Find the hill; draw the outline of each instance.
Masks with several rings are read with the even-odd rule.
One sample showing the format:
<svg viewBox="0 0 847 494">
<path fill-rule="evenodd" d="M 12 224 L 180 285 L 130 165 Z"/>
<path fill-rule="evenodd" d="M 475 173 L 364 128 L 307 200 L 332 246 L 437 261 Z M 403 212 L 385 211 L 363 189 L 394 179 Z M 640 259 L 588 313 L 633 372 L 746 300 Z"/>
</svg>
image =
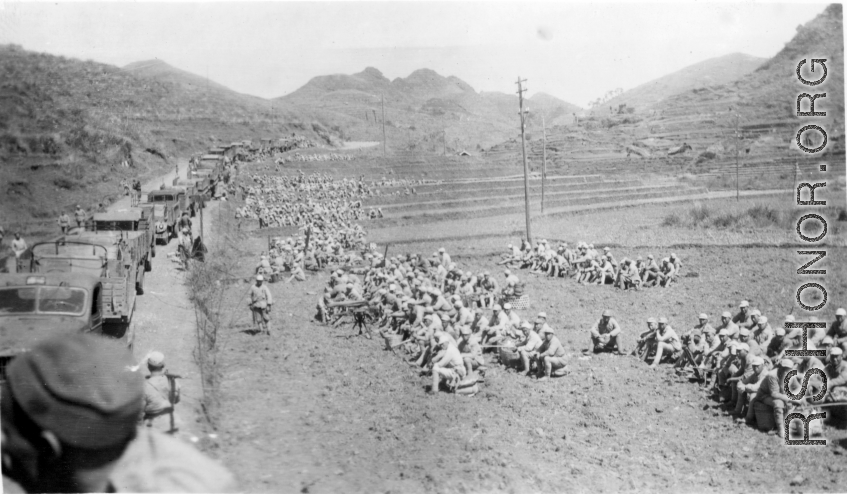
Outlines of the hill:
<svg viewBox="0 0 847 494">
<path fill-rule="evenodd" d="M 518 131 L 516 112 L 518 107 L 517 96 L 494 92 L 477 93 L 469 84 L 455 76 L 443 76 L 430 69 L 418 69 L 405 78 L 387 79 L 377 68 L 369 67 L 353 75 L 340 74 L 315 77 L 299 89 L 276 100 L 301 107 L 320 108 L 346 114 L 359 121 L 361 125 L 346 130 L 355 138 L 362 140 L 381 140 L 382 99 L 384 98 L 386 111 L 386 132 L 390 141 L 401 141 L 406 148 L 420 150 L 441 151 L 446 134 L 447 148 L 452 151 L 486 147 L 516 135 Z M 530 116 L 540 122 L 542 112 L 550 122 L 582 110 L 576 106 L 549 95 L 539 93 L 529 100 L 538 113 Z"/>
<path fill-rule="evenodd" d="M 199 77 L 160 63 L 131 64 L 127 70 L 104 64 L 27 51 L 15 45 L 0 45 L 0 165 L 2 169 L 0 207 L 5 213 L 4 222 L 15 217 L 19 225 L 3 224 L 7 229 L 23 227 L 34 219 L 43 219 L 51 225 L 61 211 L 79 203 L 89 210 L 101 203 L 108 204 L 118 193 L 120 180 L 130 177 L 144 179 L 173 168 L 175 160 L 220 143 L 249 138 L 277 137 L 295 132 L 316 140 L 339 138 L 348 122 L 343 115 L 312 111 L 240 94 L 216 84 L 195 84 Z M 126 161 L 130 167 L 116 166 Z"/>
<path fill-rule="evenodd" d="M 698 88 L 721 85 L 740 79 L 756 70 L 766 59 L 739 53 L 731 54 L 706 60 L 653 80 L 626 91 L 597 106 L 593 111 L 598 114 L 604 114 L 610 106 L 615 112 L 623 103 L 629 107 L 634 107 L 636 113 L 649 111 L 657 104 L 674 95 Z"/>
</svg>

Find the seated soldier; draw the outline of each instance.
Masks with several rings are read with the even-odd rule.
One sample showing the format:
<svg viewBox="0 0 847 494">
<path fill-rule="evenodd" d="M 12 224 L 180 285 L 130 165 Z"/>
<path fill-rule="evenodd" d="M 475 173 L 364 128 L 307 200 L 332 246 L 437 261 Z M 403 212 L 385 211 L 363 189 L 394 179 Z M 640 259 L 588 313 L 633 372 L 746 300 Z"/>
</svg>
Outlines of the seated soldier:
<svg viewBox="0 0 847 494">
<path fill-rule="evenodd" d="M 665 317 L 661 317 L 658 321 L 658 328 L 655 337 L 655 354 L 651 368 L 657 368 L 664 354 L 665 355 L 672 355 L 681 350 L 682 346 L 679 337 L 670 325 Z"/>
<path fill-rule="evenodd" d="M 615 286 L 626 290 L 632 289 L 639 290 L 642 282 L 637 268 L 633 262 L 629 258 L 624 258 L 617 275 Z"/>
<path fill-rule="evenodd" d="M 619 336 L 621 332 L 621 328 L 617 322 L 612 316 L 612 311 L 607 309 L 603 312 L 601 317 L 592 327 L 590 331 L 591 335 L 591 347 L 595 353 L 606 351 L 613 351 L 619 354 L 622 354 L 619 343 Z"/>
<path fill-rule="evenodd" d="M 521 319 L 519 315 L 512 308 L 511 303 L 507 303 L 503 305 L 503 312 L 509 320 L 509 323 L 505 329 L 505 334 L 513 338 L 518 338 L 518 329 L 521 323 Z"/>
<path fill-rule="evenodd" d="M 646 266 L 644 267 L 644 271 L 641 276 L 643 281 L 643 286 L 648 287 L 654 286 L 658 283 L 659 279 L 660 269 L 658 265 L 655 261 L 654 256 L 651 254 L 647 256 Z"/>
<path fill-rule="evenodd" d="M 477 337 L 473 335 L 470 326 L 462 325 L 460 332 L 460 339 L 458 347 L 465 366 L 466 375 L 471 375 L 473 371 L 483 367 L 485 363 L 483 359 L 482 350 Z"/>
<path fill-rule="evenodd" d="M 843 351 L 847 351 L 847 311 L 843 308 L 838 308 L 836 311 L 835 319 L 827 330 L 825 336 L 831 337 L 833 341 L 833 346 L 839 346 Z"/>
<path fill-rule="evenodd" d="M 432 370 L 433 384 L 427 393 L 434 394 L 439 390 L 439 386 L 442 381 L 448 382 L 448 386 L 453 387 L 462 379 L 466 376 L 464 360 L 456 344 L 445 334 L 440 334 L 436 344 L 441 351 L 439 359 L 433 359 Z"/>
<path fill-rule="evenodd" d="M 771 409 L 774 417 L 775 428 L 768 433 L 774 435 L 784 438 L 785 424 L 784 420 L 786 409 L 789 404 L 802 405 L 805 401 L 792 399 L 783 392 L 783 385 L 784 379 L 788 372 L 796 367 L 794 363 L 791 359 L 781 359 L 777 367 L 766 374 L 759 387 L 749 406 L 749 410 L 753 410 L 753 404 L 760 403 Z M 748 410 L 748 418 L 751 418 L 751 414 Z"/>
<path fill-rule="evenodd" d="M 632 353 L 640 358 L 641 352 L 644 351 L 644 357 L 645 361 L 649 353 L 646 349 L 652 348 L 655 339 L 655 335 L 657 328 L 657 319 L 653 317 L 650 317 L 646 320 L 647 330 L 640 334 L 635 348 Z"/>
<path fill-rule="evenodd" d="M 665 287 L 669 286 L 672 282 L 676 281 L 677 277 L 677 273 L 676 268 L 672 263 L 670 263 L 668 258 L 662 258 L 662 264 L 658 277 L 658 282 L 660 286 Z"/>
<path fill-rule="evenodd" d="M 721 323 L 717 327 L 713 328 L 718 332 L 722 330 L 726 330 L 728 338 L 734 340 L 738 338 L 739 326 L 734 323 L 730 313 L 725 311 L 721 316 Z"/>
<path fill-rule="evenodd" d="M 538 350 L 537 361 L 543 365 L 543 369 L 544 375 L 537 380 L 541 381 L 549 379 L 554 371 L 566 368 L 566 361 L 564 348 L 552 329 L 548 327 L 543 331 L 542 335 L 543 341 Z"/>
<path fill-rule="evenodd" d="M 762 381 L 767 374 L 767 370 L 764 359 L 759 356 L 752 356 L 750 360 L 751 372 L 745 374 L 735 383 L 737 399 L 735 403 L 735 408 L 734 412 L 737 422 L 745 421 L 745 417 L 751 415 L 752 409 L 744 411 L 755 395 Z"/>
<path fill-rule="evenodd" d="M 530 375 L 532 362 L 534 362 L 538 356 L 538 350 L 542 343 L 541 338 L 531 325 L 527 322 L 522 322 L 520 327 L 524 335 L 524 339 L 516 348 L 521 360 L 523 366 L 521 370 L 526 376 Z"/>
<path fill-rule="evenodd" d="M 843 350 L 839 347 L 835 346 L 830 349 L 829 361 L 824 370 L 827 376 L 827 385 L 828 393 L 825 397 L 826 401 L 843 401 L 847 385 L 847 364 L 843 360 Z"/>
<path fill-rule="evenodd" d="M 503 341 L 505 331 L 510 323 L 508 319 L 502 310 L 499 304 L 495 304 L 493 308 L 493 314 L 488 326 L 483 331 L 481 342 L 485 348 L 496 345 Z"/>
</svg>

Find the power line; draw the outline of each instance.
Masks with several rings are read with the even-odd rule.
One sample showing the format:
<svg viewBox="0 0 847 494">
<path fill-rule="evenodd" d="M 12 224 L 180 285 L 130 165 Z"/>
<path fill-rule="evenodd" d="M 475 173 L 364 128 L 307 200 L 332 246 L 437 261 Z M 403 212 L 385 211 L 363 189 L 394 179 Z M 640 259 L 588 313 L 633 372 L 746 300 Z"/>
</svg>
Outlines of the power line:
<svg viewBox="0 0 847 494">
<path fill-rule="evenodd" d="M 525 122 L 526 114 L 529 110 L 523 110 L 523 94 L 527 89 L 523 88 L 522 83 L 527 82 L 518 76 L 517 84 L 518 88 L 517 93 L 519 97 L 519 114 L 521 122 L 521 139 L 523 162 L 524 178 L 525 200 L 526 231 L 527 235 L 527 241 L 531 246 L 532 242 L 531 227 L 529 198 L 528 177 L 528 168 L 526 156 L 525 141 Z"/>
</svg>

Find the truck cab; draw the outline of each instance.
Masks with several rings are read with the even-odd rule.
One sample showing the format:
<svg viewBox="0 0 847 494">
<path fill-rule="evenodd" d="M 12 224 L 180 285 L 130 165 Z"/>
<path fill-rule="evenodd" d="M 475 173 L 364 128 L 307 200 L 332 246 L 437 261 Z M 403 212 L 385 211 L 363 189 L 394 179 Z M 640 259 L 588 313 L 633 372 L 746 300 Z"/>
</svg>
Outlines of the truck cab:
<svg viewBox="0 0 847 494">
<path fill-rule="evenodd" d="M 176 235 L 176 224 L 181 216 L 183 211 L 189 211 L 190 207 L 188 203 L 188 198 L 185 190 L 177 188 L 165 188 L 148 192 L 146 206 L 152 206 L 152 221 L 154 224 L 161 219 L 168 225 L 167 234 L 168 240 Z"/>
<path fill-rule="evenodd" d="M 104 330 L 104 319 L 102 309 L 103 285 L 98 277 L 79 273 L 30 273 L 26 274 L 0 274 L 0 375 L 5 376 L 5 369 L 11 359 L 22 352 L 29 351 L 34 344 L 47 337 L 59 333 L 85 332 L 118 339 L 131 348 L 134 341 L 134 332 L 128 326 L 117 331 Z"/>
</svg>

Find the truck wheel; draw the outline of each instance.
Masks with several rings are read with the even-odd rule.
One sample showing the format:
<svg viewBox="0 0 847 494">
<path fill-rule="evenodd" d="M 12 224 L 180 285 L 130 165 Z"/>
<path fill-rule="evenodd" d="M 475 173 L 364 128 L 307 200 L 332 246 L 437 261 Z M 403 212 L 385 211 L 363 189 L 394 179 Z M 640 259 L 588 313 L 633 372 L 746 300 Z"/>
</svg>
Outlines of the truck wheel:
<svg viewBox="0 0 847 494">
<path fill-rule="evenodd" d="M 153 244 L 151 247 L 151 257 L 155 257 L 156 255 L 156 241 L 154 240 Z"/>
<path fill-rule="evenodd" d="M 152 271 L 152 261 L 148 258 L 149 259 L 145 259 L 145 263 L 144 268 L 145 272 L 149 272 Z"/>
<path fill-rule="evenodd" d="M 144 282 L 144 272 L 142 272 L 141 278 L 140 280 L 136 282 L 136 291 L 137 295 L 142 295 L 144 294 L 144 290 L 143 286 Z"/>
</svg>

